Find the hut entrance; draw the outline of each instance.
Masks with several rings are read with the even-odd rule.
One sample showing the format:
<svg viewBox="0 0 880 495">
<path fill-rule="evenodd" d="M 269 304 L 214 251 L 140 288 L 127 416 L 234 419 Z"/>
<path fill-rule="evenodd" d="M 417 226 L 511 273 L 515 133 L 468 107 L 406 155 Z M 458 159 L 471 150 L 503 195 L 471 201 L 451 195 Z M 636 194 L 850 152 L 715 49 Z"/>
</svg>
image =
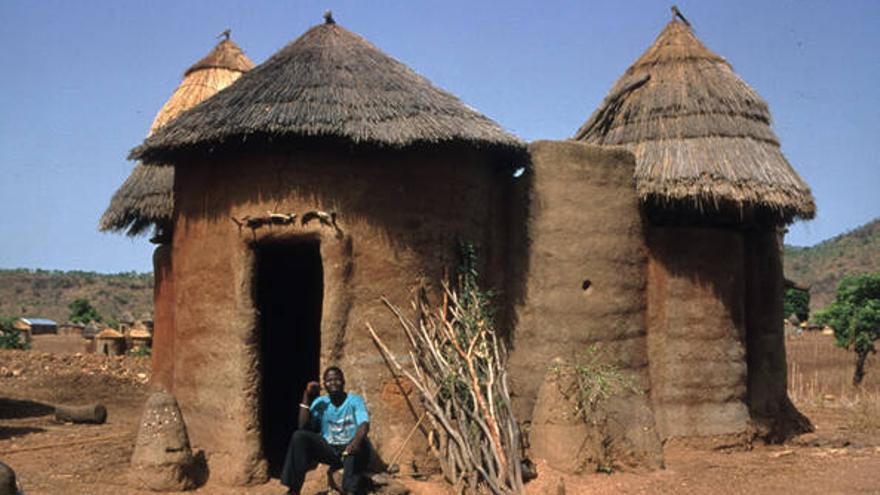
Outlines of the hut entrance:
<svg viewBox="0 0 880 495">
<path fill-rule="evenodd" d="M 255 246 L 255 303 L 259 316 L 260 356 L 260 377 L 261 445 L 269 466 L 270 475 L 280 475 L 288 442 L 295 428 L 301 394 L 307 382 L 318 379 L 320 362 L 320 326 L 323 295 L 323 272 L 318 240 L 262 243 Z"/>
</svg>

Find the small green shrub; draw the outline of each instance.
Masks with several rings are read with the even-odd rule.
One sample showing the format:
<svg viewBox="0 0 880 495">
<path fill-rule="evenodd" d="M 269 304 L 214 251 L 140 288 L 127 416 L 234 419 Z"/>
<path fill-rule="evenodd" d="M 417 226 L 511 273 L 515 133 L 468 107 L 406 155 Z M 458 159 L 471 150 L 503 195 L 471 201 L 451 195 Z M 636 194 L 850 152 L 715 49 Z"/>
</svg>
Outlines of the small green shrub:
<svg viewBox="0 0 880 495">
<path fill-rule="evenodd" d="M 853 350 L 857 355 L 853 384 L 858 386 L 864 378 L 866 359 L 869 353 L 876 353 L 875 341 L 880 340 L 880 272 L 872 274 L 846 277 L 839 284 L 834 301 L 826 308 L 816 314 L 816 321 L 821 325 L 829 325 L 833 328 L 837 345 L 843 348 Z"/>
<path fill-rule="evenodd" d="M 23 332 L 17 329 L 15 329 L 13 325 L 17 318 L 13 317 L 6 317 L 0 316 L 0 349 L 28 349 L 29 346 L 24 337 Z"/>
<path fill-rule="evenodd" d="M 600 403 L 613 395 L 621 393 L 642 393 L 630 377 L 621 372 L 620 368 L 610 362 L 596 344 L 589 347 L 571 362 L 554 363 L 550 368 L 560 379 L 563 374 L 569 374 L 575 379 L 570 390 L 559 390 L 564 395 L 574 400 L 577 405 L 575 415 L 581 417 L 586 421 L 590 422 L 590 414 L 595 411 Z M 561 383 L 562 379 L 556 382 Z"/>
<path fill-rule="evenodd" d="M 139 347 L 131 349 L 128 352 L 129 355 L 135 357 L 151 357 L 151 348 L 146 346 L 142 346 L 144 347 Z"/>
<path fill-rule="evenodd" d="M 92 321 L 101 321 L 102 318 L 96 309 L 91 304 L 88 299 L 83 298 L 79 298 L 72 301 L 68 306 L 70 313 L 69 320 L 74 323 L 78 323 L 87 324 Z"/>
<path fill-rule="evenodd" d="M 783 312 L 786 319 L 792 314 L 795 314 L 799 321 L 806 321 L 809 317 L 810 295 L 808 291 L 792 288 L 787 288 L 784 293 Z"/>
</svg>

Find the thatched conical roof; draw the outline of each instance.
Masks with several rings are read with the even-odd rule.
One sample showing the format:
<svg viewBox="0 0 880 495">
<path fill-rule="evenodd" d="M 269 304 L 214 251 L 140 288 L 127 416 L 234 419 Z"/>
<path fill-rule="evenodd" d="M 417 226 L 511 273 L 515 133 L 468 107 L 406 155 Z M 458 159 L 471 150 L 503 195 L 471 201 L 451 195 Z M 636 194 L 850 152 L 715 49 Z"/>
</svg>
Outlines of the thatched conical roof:
<svg viewBox="0 0 880 495">
<path fill-rule="evenodd" d="M 685 23 L 674 20 L 664 28 L 653 44 L 624 74 L 614 85 L 600 106 L 575 135 L 575 139 L 602 145 L 622 145 L 635 152 L 637 163 L 635 175 L 637 189 L 642 199 L 649 204 L 692 207 L 707 213 L 733 207 L 740 211 L 755 208 L 768 210 L 779 220 L 789 222 L 796 217 L 807 219 L 815 215 L 815 205 L 810 189 L 789 164 L 781 152 L 778 138 L 770 127 L 771 117 L 766 102 L 733 71 L 727 61 L 704 46 Z"/>
<path fill-rule="evenodd" d="M 99 224 L 100 230 L 127 231 L 127 235 L 137 235 L 145 231 L 152 225 L 158 225 L 170 219 L 173 208 L 173 192 L 174 172 L 171 166 L 149 167 L 138 164 L 113 197 Z M 194 106 L 225 88 L 254 66 L 252 62 L 233 41 L 226 39 L 216 45 L 210 53 L 187 70 L 181 83 L 156 116 L 150 130 L 152 134 L 182 112 Z"/>
<path fill-rule="evenodd" d="M 182 115 L 131 152 L 130 158 L 152 163 L 170 162 L 174 156 L 194 150 L 205 150 L 302 137 L 326 137 L 382 146 L 402 147 L 420 143 L 465 142 L 480 146 L 517 150 L 524 149 L 524 143 L 452 95 L 438 88 L 400 62 L 385 54 L 361 37 L 330 21 L 312 28 L 237 81 L 233 86 Z"/>
</svg>

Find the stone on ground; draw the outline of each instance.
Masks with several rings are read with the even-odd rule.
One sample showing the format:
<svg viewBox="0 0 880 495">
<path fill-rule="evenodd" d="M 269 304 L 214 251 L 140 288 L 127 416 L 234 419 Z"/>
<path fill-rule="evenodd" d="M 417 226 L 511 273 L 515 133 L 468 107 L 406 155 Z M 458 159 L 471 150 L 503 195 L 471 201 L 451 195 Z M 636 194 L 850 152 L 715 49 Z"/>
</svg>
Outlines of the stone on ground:
<svg viewBox="0 0 880 495">
<path fill-rule="evenodd" d="M 3 462 L 0 462 L 0 495 L 17 495 L 16 478 L 14 470 Z"/>
<path fill-rule="evenodd" d="M 158 392 L 150 396 L 146 403 L 139 429 L 134 451 L 131 459 L 130 474 L 131 481 L 135 486 L 156 491 L 179 491 L 191 489 L 196 486 L 197 470 L 197 463 L 191 449 L 184 420 L 175 398 L 170 393 Z"/>
</svg>

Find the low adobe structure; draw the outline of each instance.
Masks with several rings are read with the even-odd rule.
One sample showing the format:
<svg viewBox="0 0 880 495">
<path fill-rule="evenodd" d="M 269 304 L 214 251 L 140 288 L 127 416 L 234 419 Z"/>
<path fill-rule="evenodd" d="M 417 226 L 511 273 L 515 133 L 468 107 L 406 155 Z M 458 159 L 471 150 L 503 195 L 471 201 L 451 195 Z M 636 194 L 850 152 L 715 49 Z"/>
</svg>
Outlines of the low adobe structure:
<svg viewBox="0 0 880 495">
<path fill-rule="evenodd" d="M 114 194 L 108 207 L 100 219 L 99 230 L 123 232 L 130 236 L 136 236 L 152 230 L 153 234 L 151 241 L 158 245 L 153 253 L 154 294 L 153 339 L 153 380 L 161 384 L 170 384 L 170 359 L 165 356 L 171 353 L 170 347 L 173 343 L 174 311 L 171 240 L 173 229 L 172 217 L 174 201 L 173 189 L 174 177 L 174 168 L 170 166 L 145 166 L 138 162 L 130 175 Z M 204 57 L 186 70 L 182 81 L 154 118 L 148 135 L 153 133 L 184 111 L 194 106 L 228 86 L 253 67 L 253 63 L 230 38 L 227 31 L 224 38 Z"/>
<path fill-rule="evenodd" d="M 58 333 L 58 324 L 53 320 L 41 318 L 22 317 L 24 318 L 18 318 L 13 324 L 13 328 L 20 331 L 26 332 L 28 336 L 42 334 L 53 334 Z"/>
<path fill-rule="evenodd" d="M 785 396 L 785 370 L 781 336 L 781 276 L 775 227 L 813 213 L 811 193 L 780 155 L 765 105 L 720 57 L 706 50 L 686 27 L 673 22 L 625 76 L 573 141 L 525 144 L 476 111 L 328 18 L 217 94 L 153 133 L 130 155 L 147 165 L 171 164 L 175 169 L 172 254 L 174 328 L 156 356 L 162 384 L 178 398 L 195 444 L 209 452 L 210 471 L 228 485 L 258 483 L 279 470 L 295 415 L 299 390 L 330 363 L 345 368 L 350 388 L 366 396 L 374 419 L 371 435 L 381 457 L 398 451 L 419 414 L 410 387 L 394 378 L 370 339 L 364 324 L 370 322 L 390 348 L 404 357 L 407 348 L 393 315 L 378 302 L 383 295 L 399 307 L 407 307 L 416 287 L 436 291 L 444 274 L 456 267 L 458 242 L 471 241 L 479 251 L 483 286 L 500 289 L 498 317 L 513 347 L 509 362 L 515 413 L 528 422 L 552 358 L 569 358 L 599 342 L 632 378 L 639 392 L 626 399 L 639 412 L 626 428 L 638 431 L 650 452 L 669 436 L 745 434 L 753 419 L 766 420 L 767 431 L 781 432 L 801 419 Z M 402 458 L 425 456 L 426 443 L 410 442 Z M 512 169 L 529 164 L 523 179 L 513 180 Z"/>
<path fill-rule="evenodd" d="M 126 344 L 124 335 L 116 330 L 108 327 L 97 333 L 94 337 L 95 353 L 111 356 L 115 356 L 124 355 Z"/>
</svg>

